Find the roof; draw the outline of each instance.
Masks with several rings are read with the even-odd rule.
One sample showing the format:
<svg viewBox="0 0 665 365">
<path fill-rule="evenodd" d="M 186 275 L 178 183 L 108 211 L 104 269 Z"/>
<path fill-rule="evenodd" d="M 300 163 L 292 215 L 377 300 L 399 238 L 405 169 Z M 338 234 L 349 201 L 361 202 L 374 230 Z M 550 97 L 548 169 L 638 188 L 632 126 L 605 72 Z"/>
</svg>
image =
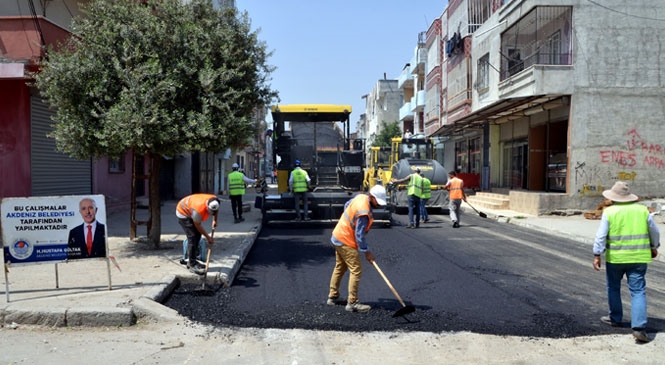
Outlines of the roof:
<svg viewBox="0 0 665 365">
<path fill-rule="evenodd" d="M 312 122 L 335 121 L 347 121 L 353 108 L 349 105 L 317 104 L 292 104 L 288 105 L 278 105 L 270 107 L 273 116 L 273 120 L 300 122 Z"/>
</svg>

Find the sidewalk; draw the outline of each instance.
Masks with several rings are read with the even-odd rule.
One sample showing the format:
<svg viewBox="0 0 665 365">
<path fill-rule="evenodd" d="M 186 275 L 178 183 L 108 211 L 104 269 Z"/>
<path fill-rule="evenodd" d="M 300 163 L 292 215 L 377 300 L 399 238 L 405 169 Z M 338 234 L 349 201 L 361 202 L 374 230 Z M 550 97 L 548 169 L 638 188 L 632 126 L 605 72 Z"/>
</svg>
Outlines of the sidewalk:
<svg viewBox="0 0 665 365">
<path fill-rule="evenodd" d="M 129 241 L 130 210 L 109 214 L 107 220 L 109 255 L 114 257 L 119 268 L 110 263 L 112 290 L 109 290 L 108 270 L 106 260 L 93 259 L 68 263 L 32 265 L 10 267 L 8 275 L 9 289 L 9 303 L 7 299 L 5 276 L 0 278 L 0 324 L 9 325 L 13 323 L 52 326 L 127 326 L 135 324 L 138 317 L 147 316 L 157 319 L 178 319 L 178 313 L 160 304 L 181 283 L 195 283 L 203 287 L 202 277 L 188 271 L 185 265 L 179 264 L 183 254 L 182 243 L 185 236 L 175 216 L 176 201 L 163 202 L 161 213 L 161 246 L 159 250 L 151 250 L 144 241 L 148 231 L 144 225 L 137 228 L 138 241 Z M 229 196 L 222 196 L 218 226 L 215 232 L 210 264 L 205 288 L 218 288 L 231 283 L 252 246 L 261 228 L 261 212 L 254 207 L 255 192 L 251 187 L 244 199 L 244 205 L 251 209 L 243 214 L 244 222 L 234 224 Z M 209 231 L 212 225 L 210 218 L 203 226 Z M 147 210 L 139 210 L 138 215 L 147 215 Z"/>
<path fill-rule="evenodd" d="M 191 273 L 179 262 L 182 257 L 182 241 L 185 237 L 175 217 L 176 200 L 163 203 L 161 222 L 162 226 L 161 249 L 152 251 L 143 240 L 129 241 L 129 211 L 110 214 L 107 218 L 109 253 L 116 259 L 119 269 L 110 263 L 112 290 L 108 290 L 108 271 L 105 259 L 57 264 L 58 289 L 56 286 L 56 265 L 49 264 L 9 267 L 9 303 L 5 289 L 5 276 L 1 278 L 0 307 L 0 321 L 1 325 L 32 324 L 56 327 L 63 326 L 129 326 L 135 324 L 139 317 L 147 317 L 154 320 L 179 320 L 179 314 L 173 310 L 160 304 L 181 283 L 203 284 L 199 276 Z M 215 233 L 215 244 L 212 249 L 211 261 L 206 283 L 208 288 L 217 288 L 231 284 L 261 229 L 261 211 L 254 208 L 255 190 L 249 187 L 244 199 L 245 205 L 250 207 L 249 211 L 244 213 L 245 222 L 234 224 L 228 197 L 221 197 L 219 225 Z M 591 262 L 591 247 L 599 221 L 585 219 L 582 215 L 564 216 L 531 216 L 507 210 L 496 211 L 480 209 L 488 218 L 560 236 L 589 245 L 589 262 Z M 145 226 L 139 226 L 137 235 L 145 237 L 147 233 Z M 464 214 L 476 214 L 467 204 L 463 204 Z M 660 222 L 661 238 L 665 228 Z M 210 221 L 203 225 L 210 230 Z M 658 260 L 665 261 L 660 253 Z"/>
</svg>

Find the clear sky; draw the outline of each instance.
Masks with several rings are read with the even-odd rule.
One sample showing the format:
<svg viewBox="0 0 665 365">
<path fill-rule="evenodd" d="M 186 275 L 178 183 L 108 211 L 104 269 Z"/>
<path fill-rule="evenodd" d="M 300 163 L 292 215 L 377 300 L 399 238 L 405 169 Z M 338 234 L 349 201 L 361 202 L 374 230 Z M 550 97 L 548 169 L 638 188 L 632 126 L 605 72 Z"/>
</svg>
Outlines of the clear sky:
<svg viewBox="0 0 665 365">
<path fill-rule="evenodd" d="M 237 0 L 236 5 L 240 11 L 247 11 L 251 19 L 253 30 L 259 29 L 259 39 L 265 42 L 274 55 L 267 62 L 277 68 L 272 75 L 271 86 L 280 93 L 281 104 L 304 104 L 311 103 L 352 105 L 351 132 L 355 131 L 356 122 L 365 110 L 365 101 L 362 96 L 371 92 L 377 81 L 385 76 L 389 79 L 397 79 L 404 65 L 413 57 L 419 33 L 426 32 L 434 19 L 439 18 L 447 4 L 447 0 L 418 0 L 412 1 L 376 0 Z"/>
</svg>

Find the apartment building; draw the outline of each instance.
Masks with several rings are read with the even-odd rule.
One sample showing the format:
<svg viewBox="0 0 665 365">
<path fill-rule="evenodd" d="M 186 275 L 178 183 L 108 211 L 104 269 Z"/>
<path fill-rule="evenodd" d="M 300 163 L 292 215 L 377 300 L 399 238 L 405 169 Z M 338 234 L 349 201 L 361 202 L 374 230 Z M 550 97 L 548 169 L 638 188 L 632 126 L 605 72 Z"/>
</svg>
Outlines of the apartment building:
<svg viewBox="0 0 665 365">
<path fill-rule="evenodd" d="M 369 147 L 375 142 L 377 136 L 380 132 L 383 125 L 398 121 L 399 115 L 399 110 L 403 96 L 403 92 L 398 86 L 398 81 L 394 79 L 387 79 L 385 78 L 377 81 L 371 92 L 365 97 L 366 103 L 366 112 L 362 117 L 364 125 L 365 123 L 366 146 Z"/>
<path fill-rule="evenodd" d="M 602 200 L 601 193 L 617 180 L 628 180 L 634 193 L 642 197 L 665 197 L 665 148 L 662 141 L 665 134 L 664 82 L 663 55 L 659 46 L 665 36 L 665 18 L 653 10 L 662 8 L 662 3 L 656 0 L 628 3 L 616 0 L 598 1 L 581 0 L 452 0 L 439 21 L 441 42 L 444 52 L 442 59 L 440 126 L 430 135 L 447 137 L 445 167 L 452 154 L 455 169 L 464 173 L 477 174 L 480 191 L 503 193 L 504 207 L 532 214 L 540 214 L 562 209 L 589 209 Z M 438 88 L 425 85 L 428 92 Z M 436 83 L 434 76 L 426 80 Z M 428 101 L 436 97 L 428 95 Z"/>
</svg>

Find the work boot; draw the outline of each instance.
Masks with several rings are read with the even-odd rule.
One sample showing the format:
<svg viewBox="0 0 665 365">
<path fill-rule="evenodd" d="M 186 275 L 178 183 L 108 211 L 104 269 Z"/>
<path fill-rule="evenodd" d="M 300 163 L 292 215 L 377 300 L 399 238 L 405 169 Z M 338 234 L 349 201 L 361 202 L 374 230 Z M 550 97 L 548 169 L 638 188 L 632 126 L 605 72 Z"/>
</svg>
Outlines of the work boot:
<svg viewBox="0 0 665 365">
<path fill-rule="evenodd" d="M 240 222 L 240 220 L 239 219 L 234 217 L 234 223 L 236 223 L 236 224 Z"/>
<path fill-rule="evenodd" d="M 633 335 L 637 342 L 646 343 L 651 342 L 651 338 L 648 335 L 644 329 L 633 329 Z"/>
<path fill-rule="evenodd" d="M 187 266 L 190 272 L 194 273 L 198 275 L 204 275 L 205 273 L 205 266 L 197 262 L 196 263 L 192 263 L 190 262 Z"/>
<path fill-rule="evenodd" d="M 366 312 L 370 310 L 371 306 L 357 302 L 355 303 L 348 303 L 345 308 L 346 311 L 351 312 Z"/>
<path fill-rule="evenodd" d="M 621 327 L 621 323 L 619 322 L 615 322 L 614 319 L 613 321 L 609 315 L 608 316 L 604 316 L 600 318 L 601 322 L 604 323 L 613 327 Z"/>
<path fill-rule="evenodd" d="M 240 217 L 239 220 L 239 222 L 242 222 L 246 220 L 242 217 Z"/>
</svg>

